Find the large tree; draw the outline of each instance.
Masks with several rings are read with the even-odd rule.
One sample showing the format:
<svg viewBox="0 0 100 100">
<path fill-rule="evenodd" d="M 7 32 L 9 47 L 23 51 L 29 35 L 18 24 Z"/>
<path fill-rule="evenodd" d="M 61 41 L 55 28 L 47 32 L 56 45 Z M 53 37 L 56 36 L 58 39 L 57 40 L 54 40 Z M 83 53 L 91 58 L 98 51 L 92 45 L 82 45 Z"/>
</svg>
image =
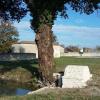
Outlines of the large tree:
<svg viewBox="0 0 100 100">
<path fill-rule="evenodd" d="M 10 51 L 11 51 L 12 46 L 11 48 L 12 44 L 14 44 L 16 41 L 17 43 L 18 37 L 18 33 L 15 27 L 13 25 L 12 26 L 10 22 L 1 22 L 0 27 L 0 53 L 6 53 Z"/>
<path fill-rule="evenodd" d="M 67 6 L 69 5 L 71 8 L 77 12 L 89 14 L 93 13 L 96 10 L 100 8 L 99 6 L 100 0 L 52 0 L 25 0 L 24 1 L 27 5 L 28 9 L 31 13 L 31 15 L 33 18 L 31 21 L 31 25 L 33 30 L 34 30 L 36 34 L 36 38 L 35 39 L 38 49 L 38 55 L 40 71 L 41 74 L 45 83 L 50 82 L 52 82 L 53 64 L 54 66 L 53 59 L 53 40 L 52 33 L 51 28 L 52 30 L 52 25 L 54 24 L 54 20 L 56 19 L 58 12 L 60 12 L 60 15 L 65 17 L 66 19 L 67 15 L 67 10 L 68 10 Z M 5 18 L 6 19 L 17 19 L 18 21 L 25 15 L 27 10 L 26 11 L 26 6 L 21 5 L 24 4 L 23 1 L 23 0 L 0 0 L 0 7 L 1 17 Z"/>
</svg>

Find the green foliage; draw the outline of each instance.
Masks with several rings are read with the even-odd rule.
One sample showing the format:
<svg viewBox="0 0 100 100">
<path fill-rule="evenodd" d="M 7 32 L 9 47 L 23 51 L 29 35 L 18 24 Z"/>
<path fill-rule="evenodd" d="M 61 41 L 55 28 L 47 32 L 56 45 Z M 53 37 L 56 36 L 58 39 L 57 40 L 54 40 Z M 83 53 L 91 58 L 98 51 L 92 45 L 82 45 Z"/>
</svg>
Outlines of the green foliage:
<svg viewBox="0 0 100 100">
<path fill-rule="evenodd" d="M 68 46 L 65 48 L 65 52 L 79 52 L 79 50 L 80 50 L 78 46 L 74 46 L 70 45 L 71 46 Z"/>
<path fill-rule="evenodd" d="M 9 52 L 7 51 L 11 50 L 11 45 L 16 42 L 17 42 L 18 38 L 18 33 L 15 27 L 10 24 L 12 23 L 1 23 L 0 28 L 0 53 Z"/>
<path fill-rule="evenodd" d="M 4 19 L 5 20 L 15 20 L 20 21 L 20 19 L 24 17 L 26 15 L 27 11 L 25 3 L 24 4 L 23 0 L 0 0 L 0 17 Z"/>
<path fill-rule="evenodd" d="M 100 46 L 98 46 L 97 45 L 96 50 L 100 52 Z"/>
<path fill-rule="evenodd" d="M 24 3 L 23 0 L 0 0 L 0 17 L 1 17 L 6 20 L 8 19 L 11 20 L 11 19 L 13 20 L 17 19 L 16 20 L 20 21 L 20 19 L 24 17 L 26 15 L 27 11 L 30 11 L 33 18 L 31 22 L 32 28 L 36 31 L 37 31 L 39 27 L 43 24 L 47 24 L 51 26 L 54 24 L 54 20 L 56 19 L 58 12 L 60 12 L 60 15 L 66 18 L 68 16 L 67 14 L 68 6 L 69 6 L 74 10 L 77 12 L 89 14 L 93 13 L 95 10 L 100 9 L 100 4 L 99 6 L 100 0 L 52 0 L 54 1 L 50 0 L 24 0 Z"/>
<path fill-rule="evenodd" d="M 89 14 L 93 13 L 93 12 L 99 8 L 99 5 L 98 5 L 100 2 L 99 0 L 93 1 L 95 0 L 52 0 L 54 1 L 48 0 L 26 0 L 26 4 L 27 4 L 29 9 L 31 13 L 31 15 L 33 18 L 31 22 L 31 24 L 34 30 L 37 32 L 39 27 L 41 26 L 39 25 L 46 24 L 47 24 L 51 26 L 54 24 L 54 20 L 55 20 L 58 14 L 59 11 L 61 13 L 59 14 L 65 18 L 68 17 L 67 13 L 68 7 L 67 7 L 68 5 L 74 10 L 77 12 Z"/>
<path fill-rule="evenodd" d="M 53 32 L 53 30 L 51 33 L 52 37 L 52 41 L 53 43 L 57 43 L 57 38 Z"/>
</svg>

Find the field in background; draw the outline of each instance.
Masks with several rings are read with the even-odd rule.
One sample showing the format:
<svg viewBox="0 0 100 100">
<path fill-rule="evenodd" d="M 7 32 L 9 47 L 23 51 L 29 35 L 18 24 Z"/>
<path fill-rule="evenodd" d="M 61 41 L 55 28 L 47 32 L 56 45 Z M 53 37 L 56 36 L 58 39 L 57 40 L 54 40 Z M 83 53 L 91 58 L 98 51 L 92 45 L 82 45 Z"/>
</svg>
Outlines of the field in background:
<svg viewBox="0 0 100 100">
<path fill-rule="evenodd" d="M 56 58 L 54 62 L 55 62 L 56 71 L 58 72 L 59 71 L 64 71 L 65 67 L 68 65 L 85 65 L 89 66 L 89 67 L 93 73 L 95 69 L 97 72 L 99 70 L 100 72 L 99 68 L 100 70 L 100 58 L 83 58 L 69 57 L 62 57 L 60 58 Z M 13 69 L 17 67 L 22 67 L 27 69 L 38 68 L 38 60 L 24 60 L 20 61 L 0 61 L 0 70 L 2 68 Z"/>
<path fill-rule="evenodd" d="M 100 58 L 84 58 L 70 57 L 63 57 L 55 59 L 56 72 L 57 71 L 63 71 L 67 65 L 85 65 L 89 66 L 89 67 L 93 74 L 94 72 L 95 74 L 95 70 L 97 74 L 100 74 L 99 71 L 100 73 Z"/>
</svg>

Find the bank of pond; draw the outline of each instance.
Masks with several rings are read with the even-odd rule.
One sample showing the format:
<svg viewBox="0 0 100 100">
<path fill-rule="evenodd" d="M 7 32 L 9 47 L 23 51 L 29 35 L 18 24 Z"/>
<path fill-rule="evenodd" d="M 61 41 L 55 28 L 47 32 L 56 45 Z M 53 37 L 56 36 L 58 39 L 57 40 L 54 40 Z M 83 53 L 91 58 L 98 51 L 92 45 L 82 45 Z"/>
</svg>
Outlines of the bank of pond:
<svg viewBox="0 0 100 100">
<path fill-rule="evenodd" d="M 29 92 L 33 91 L 37 89 L 38 88 L 31 83 L 23 83 L 12 81 L 4 80 L 0 80 L 0 96 L 9 96 L 20 95 L 24 95 L 28 93 Z"/>
</svg>

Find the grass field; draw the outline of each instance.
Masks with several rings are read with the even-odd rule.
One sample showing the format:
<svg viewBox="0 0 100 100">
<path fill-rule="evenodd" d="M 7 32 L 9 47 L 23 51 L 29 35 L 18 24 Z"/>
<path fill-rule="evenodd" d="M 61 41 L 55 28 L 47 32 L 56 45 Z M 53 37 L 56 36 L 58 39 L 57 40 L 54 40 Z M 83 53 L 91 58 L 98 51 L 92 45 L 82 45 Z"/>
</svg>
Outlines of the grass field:
<svg viewBox="0 0 100 100">
<path fill-rule="evenodd" d="M 91 71 L 94 73 L 96 69 L 96 71 L 97 75 L 100 71 L 100 58 L 82 58 L 68 57 L 62 57 L 60 58 L 56 58 L 55 61 L 55 65 L 57 73 L 59 71 L 64 71 L 65 67 L 68 65 L 88 65 Z M 19 67 L 21 67 L 27 69 L 32 72 L 34 72 L 34 69 L 35 71 L 37 67 L 38 69 L 38 61 L 37 60 L 33 61 L 35 60 L 31 60 L 29 61 L 7 61 L 9 62 L 5 61 L 0 61 L 0 69 L 1 69 L 5 70 L 3 71 L 13 69 Z"/>
<path fill-rule="evenodd" d="M 82 58 L 68 57 L 60 57 L 62 58 L 55 59 L 56 70 L 58 71 L 65 70 L 63 69 L 67 66 L 65 65 L 85 65 L 89 66 L 90 69 L 93 73 L 96 69 L 97 72 L 99 70 L 100 72 L 100 58 Z"/>
<path fill-rule="evenodd" d="M 57 88 L 52 90 L 52 88 L 50 91 L 50 89 L 43 92 L 39 94 L 32 95 L 20 96 L 5 97 L 1 97 L 0 100 L 100 100 L 100 92 L 99 94 L 100 90 L 100 58 L 80 58 L 66 57 L 62 57 L 60 58 L 56 58 L 55 60 L 56 72 L 63 71 L 64 71 L 64 70 L 67 64 L 68 65 L 88 65 L 92 74 L 93 74 L 93 79 L 89 84 L 89 86 L 83 89 L 61 89 Z M 0 62 L 0 69 L 4 68 L 5 70 L 8 69 L 12 69 L 17 67 L 21 67 L 25 68 L 29 70 L 33 73 L 38 67 L 37 62 L 35 61 L 16 61 L 14 62 Z"/>
</svg>

